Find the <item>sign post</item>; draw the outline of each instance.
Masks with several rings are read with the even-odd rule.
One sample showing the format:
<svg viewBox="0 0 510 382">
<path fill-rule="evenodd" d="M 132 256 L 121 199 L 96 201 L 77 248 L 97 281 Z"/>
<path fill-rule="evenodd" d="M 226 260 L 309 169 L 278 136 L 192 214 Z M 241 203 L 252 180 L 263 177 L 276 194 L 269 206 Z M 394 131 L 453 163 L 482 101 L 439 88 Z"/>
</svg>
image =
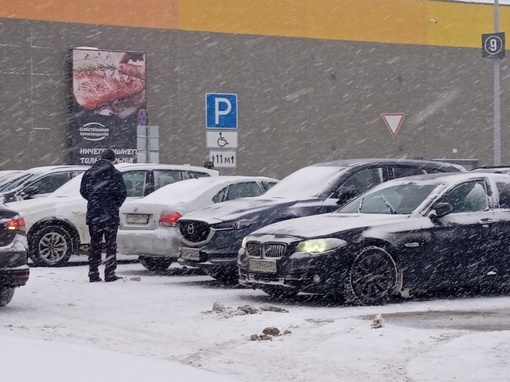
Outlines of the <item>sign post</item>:
<svg viewBox="0 0 510 382">
<path fill-rule="evenodd" d="M 493 116 L 494 121 L 493 156 L 493 161 L 495 166 L 501 165 L 501 144 L 500 111 L 500 59 L 505 58 L 505 35 L 506 34 L 499 32 L 499 0 L 494 0 L 494 33 L 482 34 L 482 57 L 487 58 L 494 59 L 494 109 Z"/>
<path fill-rule="evenodd" d="M 159 126 L 137 125 L 137 163 L 159 163 Z"/>
<path fill-rule="evenodd" d="M 209 160 L 213 162 L 214 166 L 218 168 L 235 168 L 237 163 L 236 152 L 238 145 L 237 133 L 238 123 L 238 102 L 236 94 L 224 93 L 206 93 L 205 98 L 206 130 L 206 140 L 207 148 L 216 150 L 209 152 Z"/>
</svg>

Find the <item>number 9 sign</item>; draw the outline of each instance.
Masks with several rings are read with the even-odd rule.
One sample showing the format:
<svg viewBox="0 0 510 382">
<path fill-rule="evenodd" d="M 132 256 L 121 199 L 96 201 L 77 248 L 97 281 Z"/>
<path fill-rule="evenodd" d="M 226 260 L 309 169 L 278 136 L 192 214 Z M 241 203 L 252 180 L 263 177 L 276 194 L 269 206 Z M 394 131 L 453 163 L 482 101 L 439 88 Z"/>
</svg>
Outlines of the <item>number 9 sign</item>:
<svg viewBox="0 0 510 382">
<path fill-rule="evenodd" d="M 505 57 L 505 36 L 504 31 L 500 33 L 482 34 L 482 58 L 501 58 Z"/>
</svg>

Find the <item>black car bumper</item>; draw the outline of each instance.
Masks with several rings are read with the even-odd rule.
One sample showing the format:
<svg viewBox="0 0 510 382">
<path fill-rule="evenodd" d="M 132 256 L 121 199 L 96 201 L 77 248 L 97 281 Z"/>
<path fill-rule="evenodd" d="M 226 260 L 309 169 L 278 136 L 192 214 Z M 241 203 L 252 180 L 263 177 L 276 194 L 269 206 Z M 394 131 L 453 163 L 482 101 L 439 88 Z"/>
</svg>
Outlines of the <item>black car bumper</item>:
<svg viewBox="0 0 510 382">
<path fill-rule="evenodd" d="M 185 266 L 199 267 L 204 269 L 209 268 L 213 268 L 231 269 L 235 272 L 237 265 L 237 253 L 218 253 L 205 251 L 201 248 L 182 247 L 180 253 L 178 260 L 178 264 Z"/>
<path fill-rule="evenodd" d="M 24 286 L 27 282 L 29 278 L 30 270 L 27 264 L 19 267 L 11 268 L 4 268 L 0 269 L 0 286 L 5 287 L 17 287 Z"/>
<path fill-rule="evenodd" d="M 328 293 L 339 294 L 343 293 L 344 284 L 347 279 L 350 266 L 352 260 L 351 256 L 347 256 L 343 253 L 335 252 L 330 253 L 317 257 L 307 257 L 296 259 L 292 259 L 287 257 L 270 261 L 275 263 L 270 266 L 268 265 L 265 270 L 261 270 L 264 266 L 264 262 L 256 262 L 260 259 L 249 258 L 246 254 L 246 250 L 242 249 L 239 251 L 238 262 L 239 284 L 248 287 L 261 289 L 272 288 L 288 289 L 297 292 L 315 293 L 322 294 Z M 256 269 L 253 269 L 253 265 L 256 265 Z"/>
</svg>

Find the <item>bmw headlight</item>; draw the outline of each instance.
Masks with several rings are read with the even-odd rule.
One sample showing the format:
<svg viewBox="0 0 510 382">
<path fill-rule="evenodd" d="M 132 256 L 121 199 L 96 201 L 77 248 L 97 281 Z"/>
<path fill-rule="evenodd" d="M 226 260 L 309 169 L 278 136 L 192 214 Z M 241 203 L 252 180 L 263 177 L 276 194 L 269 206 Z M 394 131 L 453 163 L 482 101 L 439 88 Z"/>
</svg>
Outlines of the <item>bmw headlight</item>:
<svg viewBox="0 0 510 382">
<path fill-rule="evenodd" d="M 298 244 L 296 248 L 296 252 L 291 256 L 295 258 L 297 253 L 308 254 L 315 254 L 319 255 L 332 250 L 346 246 L 348 244 L 345 240 L 334 238 L 326 238 L 324 239 L 315 239 L 303 241 Z"/>
</svg>

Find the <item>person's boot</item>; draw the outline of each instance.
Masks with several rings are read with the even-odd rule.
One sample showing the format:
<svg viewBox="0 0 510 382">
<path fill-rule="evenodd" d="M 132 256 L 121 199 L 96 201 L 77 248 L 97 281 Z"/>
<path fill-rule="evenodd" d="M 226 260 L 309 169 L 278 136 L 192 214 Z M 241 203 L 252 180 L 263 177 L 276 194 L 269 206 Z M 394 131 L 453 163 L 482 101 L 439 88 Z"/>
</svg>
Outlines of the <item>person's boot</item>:
<svg viewBox="0 0 510 382">
<path fill-rule="evenodd" d="M 101 282 L 102 280 L 100 277 L 98 269 L 94 267 L 90 267 L 89 270 L 88 277 L 89 275 L 89 282 Z"/>
<path fill-rule="evenodd" d="M 123 278 L 118 276 L 114 274 L 113 275 L 105 276 L 105 282 L 114 282 L 122 279 Z"/>
</svg>

